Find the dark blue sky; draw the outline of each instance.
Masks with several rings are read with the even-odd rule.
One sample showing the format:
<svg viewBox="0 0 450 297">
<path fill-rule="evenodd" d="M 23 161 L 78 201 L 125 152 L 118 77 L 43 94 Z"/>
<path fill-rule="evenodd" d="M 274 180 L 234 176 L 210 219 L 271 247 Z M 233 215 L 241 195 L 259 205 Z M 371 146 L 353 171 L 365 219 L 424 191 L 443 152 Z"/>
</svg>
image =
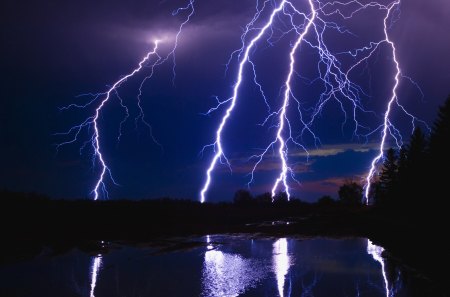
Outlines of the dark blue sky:
<svg viewBox="0 0 450 297">
<path fill-rule="evenodd" d="M 0 187 L 13 190 L 42 192 L 55 197 L 71 198 L 88 196 L 98 174 L 98 167 L 92 167 L 91 152 L 88 148 L 80 153 L 79 148 L 87 138 L 87 130 L 81 135 L 80 142 L 62 147 L 57 154 L 54 144 L 68 139 L 52 134 L 65 131 L 92 114 L 94 109 L 59 111 L 59 107 L 75 102 L 86 102 L 87 98 L 76 98 L 78 94 L 104 91 L 121 76 L 129 72 L 152 47 L 152 38 L 174 33 L 186 14 L 172 16 L 173 9 L 185 5 L 186 1 L 83 1 L 8 1 L 2 4 L 1 17 L 1 63 L 2 67 L 0 121 Z M 238 62 L 233 59 L 226 77 L 224 66 L 233 50 L 239 48 L 242 29 L 251 19 L 255 11 L 255 0 L 196 1 L 195 15 L 182 33 L 177 51 L 177 75 L 173 86 L 170 62 L 158 68 L 154 78 L 143 87 L 143 108 L 162 149 L 153 143 L 144 125 L 134 128 L 137 88 L 145 73 L 123 85 L 119 91 L 132 116 L 124 126 L 121 142 L 116 141 L 120 122 L 124 114 L 115 98 L 106 106 L 99 122 L 105 157 L 119 186 L 107 183 L 111 198 L 150 198 L 168 196 L 197 199 L 212 152 L 208 150 L 199 154 L 204 145 L 214 142 L 215 130 L 225 109 L 220 109 L 208 116 L 201 115 L 215 104 L 215 94 L 223 99 L 230 97 Z M 408 80 L 401 80 L 398 99 L 413 113 L 431 124 L 438 107 L 450 92 L 450 37 L 450 2 L 443 0 L 403 0 L 398 21 L 393 24 L 389 32 L 397 47 L 403 74 L 412 78 L 422 87 L 424 98 Z M 379 140 L 379 133 L 367 140 L 353 136 L 350 123 L 341 129 L 343 116 L 337 103 L 329 103 L 314 126 L 323 145 L 314 149 L 310 136 L 301 140 L 311 150 L 308 164 L 301 150 L 292 147 L 289 155 L 301 187 L 291 181 L 294 196 L 312 201 L 324 194 L 335 194 L 338 185 L 348 178 L 359 178 L 366 172 Z M 267 114 L 264 103 L 248 75 L 244 80 L 237 105 L 224 134 L 224 149 L 233 166 L 233 174 L 224 166 L 216 167 L 209 201 L 228 200 L 236 189 L 245 187 L 249 179 L 247 174 L 254 163 L 245 161 L 270 142 L 276 133 L 274 128 L 258 126 Z M 393 68 L 389 47 L 381 47 L 372 60 L 355 72 L 353 79 L 362 86 L 367 95 L 363 104 L 377 114 L 360 117 L 362 123 L 373 128 L 378 125 L 393 83 Z M 262 42 L 252 57 L 267 96 L 274 109 L 281 103 L 280 90 L 287 71 L 289 46 L 296 36 L 289 34 L 272 46 Z M 354 20 L 342 22 L 354 35 L 331 34 L 326 36 L 330 49 L 337 52 L 381 38 L 382 15 L 375 10 L 357 15 Z M 279 169 L 277 159 L 268 157 L 256 173 L 252 191 L 258 193 L 269 191 Z M 321 88 L 298 78 L 294 89 L 306 109 L 316 103 Z M 298 55 L 299 66 L 295 69 L 303 76 L 314 79 L 317 55 L 305 46 Z M 393 119 L 406 136 L 411 129 L 410 120 L 399 112 L 394 112 Z M 298 120 L 293 120 L 294 131 L 298 131 L 300 126 Z M 306 1 L 294 0 L 304 10 Z M 267 20 L 267 14 L 262 14 L 261 21 Z M 282 19 L 277 26 L 282 29 Z"/>
</svg>

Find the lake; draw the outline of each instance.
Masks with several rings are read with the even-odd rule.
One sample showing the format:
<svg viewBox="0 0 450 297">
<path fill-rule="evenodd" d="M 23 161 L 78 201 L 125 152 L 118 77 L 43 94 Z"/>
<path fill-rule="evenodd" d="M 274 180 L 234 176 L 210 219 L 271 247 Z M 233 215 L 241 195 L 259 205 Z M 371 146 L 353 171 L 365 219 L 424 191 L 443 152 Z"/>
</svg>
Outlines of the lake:
<svg viewBox="0 0 450 297">
<path fill-rule="evenodd" d="M 316 238 L 280 238 L 237 235 L 212 235 L 203 237 L 178 238 L 145 244 L 122 244 L 102 243 L 106 250 L 101 254 L 89 254 L 76 249 L 60 255 L 47 251 L 32 260 L 13 263 L 0 266 L 0 296 L 10 297 L 25 296 L 65 297 L 76 296 L 96 297 L 157 296 L 279 296 L 283 297 L 296 296 L 332 296 L 336 297 L 361 296 L 409 296 L 409 289 L 406 285 L 399 269 L 388 266 L 382 256 L 383 248 L 373 244 L 370 240 L 360 238 L 338 239 Z"/>
</svg>

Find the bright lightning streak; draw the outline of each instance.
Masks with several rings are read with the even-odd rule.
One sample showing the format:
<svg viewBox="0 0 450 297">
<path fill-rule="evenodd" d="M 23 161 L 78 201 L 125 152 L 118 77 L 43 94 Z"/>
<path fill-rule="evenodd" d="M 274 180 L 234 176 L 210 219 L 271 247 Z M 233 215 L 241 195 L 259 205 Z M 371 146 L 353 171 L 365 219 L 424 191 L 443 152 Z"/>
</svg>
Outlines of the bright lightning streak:
<svg viewBox="0 0 450 297">
<path fill-rule="evenodd" d="M 217 98 L 218 104 L 209 110 L 207 114 L 215 111 L 226 104 L 228 107 L 216 132 L 216 142 L 204 147 L 213 147 L 215 154 L 206 172 L 206 180 L 200 194 L 201 202 L 205 202 L 205 196 L 211 184 L 211 175 L 218 161 L 223 161 L 231 168 L 230 162 L 223 153 L 222 132 L 236 104 L 238 92 L 243 80 L 243 69 L 247 62 L 252 66 L 253 81 L 267 106 L 269 114 L 260 126 L 266 125 L 273 117 L 277 117 L 277 123 L 271 127 L 277 127 L 276 136 L 260 154 L 251 156 L 248 160 L 257 159 L 250 174 L 249 186 L 253 182 L 256 169 L 274 146 L 277 145 L 277 154 L 280 161 L 281 170 L 272 187 L 272 198 L 275 194 L 281 185 L 289 200 L 291 194 L 288 183 L 289 175 L 296 182 L 294 170 L 288 164 L 288 143 L 292 143 L 309 155 L 306 146 L 299 143 L 297 139 L 302 138 L 305 133 L 311 134 L 316 149 L 322 142 L 312 129 L 313 125 L 318 119 L 327 103 L 334 101 L 338 103 L 343 114 L 342 132 L 349 117 L 353 120 L 353 137 L 366 139 L 378 132 L 382 133 L 379 154 L 372 162 L 370 171 L 367 177 L 368 186 L 365 187 L 366 199 L 370 190 L 370 182 L 375 173 L 377 164 L 383 156 L 383 152 L 389 133 L 399 148 L 403 144 L 402 133 L 394 125 L 390 118 L 391 111 L 395 105 L 411 119 L 413 129 L 416 121 L 426 124 L 407 111 L 398 101 L 397 91 L 401 78 L 407 79 L 420 90 L 417 84 L 408 77 L 401 75 L 400 66 L 397 58 L 395 45 L 388 35 L 388 20 L 392 20 L 392 12 L 399 4 L 401 0 L 396 0 L 386 5 L 375 1 L 365 4 L 357 0 L 352 0 L 347 2 L 333 1 L 323 4 L 317 1 L 309 0 L 310 15 L 301 12 L 289 1 L 283 1 L 272 11 L 270 20 L 260 29 L 254 27 L 262 12 L 268 6 L 265 0 L 262 6 L 257 2 L 256 13 L 251 21 L 246 26 L 241 38 L 242 46 L 231 54 L 226 69 L 235 55 L 239 58 L 239 67 L 232 97 L 222 101 Z M 359 114 L 377 115 L 374 111 L 368 110 L 363 106 L 362 97 L 371 97 L 362 88 L 350 79 L 351 73 L 365 64 L 368 68 L 368 62 L 383 44 L 388 44 L 392 49 L 396 70 L 394 86 L 384 114 L 384 123 L 373 129 L 359 121 Z M 289 33 L 295 31 L 298 36 L 289 53 L 290 62 L 288 74 L 283 89 L 282 107 L 272 112 L 261 83 L 257 80 L 256 65 L 250 60 L 250 53 L 266 31 L 271 32 L 265 41 L 271 46 Z M 384 20 L 384 37 L 380 40 L 370 41 L 362 47 L 342 52 L 333 53 L 328 49 L 324 33 L 330 30 L 343 34 L 355 35 L 337 23 L 324 20 L 325 16 L 349 20 L 359 13 L 369 9 L 375 9 L 387 11 Z M 310 83 L 322 82 L 324 88 L 313 108 L 304 109 L 299 99 L 293 94 L 292 87 L 294 74 Z M 303 44 L 315 50 L 320 55 L 317 67 L 318 77 L 314 79 L 306 79 L 296 72 L 295 67 L 298 48 Z M 301 127 L 299 135 L 294 137 L 293 127 L 287 114 L 291 98 L 296 103 Z M 259 33 L 246 47 L 245 40 L 249 32 L 257 29 Z M 282 24 L 282 29 L 274 28 L 273 19 L 275 14 Z M 294 20 L 294 16 L 302 16 L 306 22 L 297 26 Z M 354 61 L 347 66 L 339 57 Z M 280 12 L 287 16 L 290 22 L 282 21 Z M 279 36 L 274 36 L 275 32 L 279 32 Z"/>
<path fill-rule="evenodd" d="M 215 154 L 207 170 L 206 174 L 207 176 L 206 181 L 202 189 L 200 194 L 201 198 L 201 203 L 204 203 L 206 199 L 205 195 L 208 190 L 211 183 L 211 174 L 215 167 L 218 160 L 224 158 L 228 164 L 228 161 L 224 154 L 221 139 L 222 141 L 222 132 L 236 104 L 239 88 L 242 82 L 243 78 L 243 72 L 245 64 L 248 62 L 250 52 L 254 46 L 261 38 L 272 24 L 277 13 L 281 11 L 285 5 L 287 1 L 283 0 L 277 8 L 273 10 L 269 20 L 261 29 L 257 36 L 252 39 L 249 44 L 245 50 L 241 61 L 239 65 L 237 82 L 235 84 L 233 92 L 233 96 L 231 98 L 231 104 L 227 109 L 216 132 L 216 141 L 212 145 L 215 151 Z"/>
<path fill-rule="evenodd" d="M 360 127 L 355 115 L 357 108 L 365 112 L 359 102 L 358 95 L 361 89 L 349 81 L 348 76 L 341 68 L 340 64 L 335 57 L 329 52 L 324 43 L 323 36 L 325 28 L 330 27 L 341 32 L 347 32 L 333 23 L 326 23 L 321 18 L 317 20 L 323 23 L 322 32 L 317 28 L 321 26 L 315 23 L 317 12 L 312 1 L 308 1 L 312 15 L 309 17 L 297 10 L 291 2 L 285 0 L 278 8 L 282 8 L 284 14 L 290 18 L 290 31 L 295 30 L 299 36 L 290 52 L 290 65 L 288 75 L 284 85 L 283 106 L 276 112 L 271 112 L 261 125 L 266 124 L 272 116 L 278 115 L 278 126 L 276 138 L 265 148 L 261 154 L 250 156 L 257 160 L 250 174 L 251 178 L 248 185 L 252 184 L 256 167 L 261 163 L 264 157 L 273 146 L 279 143 L 278 155 L 281 161 L 281 172 L 272 189 L 273 198 L 281 182 L 289 200 L 290 194 L 287 179 L 289 173 L 296 182 L 293 169 L 288 166 L 287 161 L 288 153 L 287 142 L 291 141 L 307 153 L 306 148 L 294 139 L 290 122 L 287 116 L 290 96 L 297 102 L 300 118 L 303 125 L 302 133 L 309 132 L 313 137 L 316 144 L 321 142 L 311 129 L 311 125 L 326 103 L 332 98 L 336 99 L 342 107 L 342 102 L 336 97 L 336 93 L 342 93 L 344 97 L 351 101 L 354 108 L 355 135 L 358 127 Z M 310 121 L 304 122 L 299 100 L 292 93 L 291 84 L 294 72 L 295 56 L 298 48 L 303 41 L 308 45 L 320 52 L 320 62 L 327 66 L 326 73 L 322 73 L 318 64 L 318 69 L 321 74 L 319 78 L 330 91 L 322 95 L 318 105 L 314 111 Z M 216 107 L 210 109 L 208 113 L 216 110 L 222 105 L 232 101 L 230 108 L 223 119 L 227 119 L 229 115 L 229 110 L 233 110 L 237 92 L 242 80 L 242 69 L 245 62 L 251 63 L 253 70 L 253 78 L 270 112 L 270 107 L 261 86 L 256 79 L 255 66 L 248 57 L 251 47 L 260 39 L 260 35 L 251 41 L 249 46 L 245 49 L 244 39 L 265 7 L 265 3 L 261 9 L 257 7 L 257 14 L 247 26 L 241 38 L 243 46 L 232 54 L 229 63 L 236 52 L 243 57 L 240 64 L 234 96 L 224 101 L 220 101 Z M 219 147 L 207 171 L 207 181 L 201 193 L 201 202 L 205 201 L 205 194 L 211 182 L 211 172 L 218 160 L 223 156 L 229 165 L 228 161 L 223 155 L 220 138 L 224 122 L 222 122 L 217 132 L 216 143 L 208 146 Z M 306 35 L 314 25 L 318 46 L 304 39 Z M 293 14 L 302 15 L 307 21 L 306 25 L 296 26 L 293 21 Z M 293 9 L 295 13 L 285 12 L 285 2 Z M 290 134 L 287 139 L 282 138 L 286 125 Z M 260 32 L 267 29 L 267 25 L 272 26 L 272 19 Z M 339 87 L 332 87 L 333 80 Z M 282 36 L 288 33 L 283 31 Z M 272 13 L 279 12 L 275 9 Z M 345 115 L 347 112 L 342 108 Z M 365 50 L 361 49 L 356 52 Z"/>
<path fill-rule="evenodd" d="M 374 1 L 364 4 L 357 0 L 351 0 L 347 2 L 333 1 L 323 4 L 319 1 L 305 0 L 309 5 L 310 14 L 300 12 L 291 1 L 283 0 L 271 11 L 269 20 L 260 28 L 255 24 L 273 1 L 266 0 L 256 3 L 256 12 L 252 19 L 245 27 L 241 39 L 242 47 L 231 54 L 226 69 L 236 55 L 238 62 L 238 69 L 231 97 L 222 101 L 217 98 L 217 105 L 209 110 L 207 114 L 211 113 L 226 105 L 226 110 L 215 133 L 215 142 L 204 147 L 202 151 L 209 147 L 213 147 L 214 155 L 206 171 L 206 178 L 200 193 L 201 203 L 205 202 L 207 193 L 211 185 L 213 172 L 218 162 L 231 165 L 224 152 L 222 134 L 236 106 L 240 89 L 244 79 L 245 67 L 250 64 L 254 82 L 266 105 L 268 114 L 261 126 L 276 118 L 276 135 L 262 153 L 248 159 L 257 159 L 250 174 L 249 185 L 253 182 L 255 171 L 271 149 L 276 147 L 281 170 L 272 187 L 272 198 L 281 187 L 289 200 L 291 195 L 288 180 L 289 175 L 296 182 L 294 169 L 288 164 L 289 155 L 288 146 L 292 144 L 301 149 L 309 156 L 306 145 L 300 144 L 299 138 L 303 141 L 304 133 L 311 135 L 316 148 L 322 143 L 313 130 L 313 125 L 319 118 L 326 104 L 331 101 L 337 102 L 344 116 L 342 132 L 349 116 L 352 121 L 354 137 L 363 137 L 367 140 L 376 133 L 381 132 L 381 138 L 378 155 L 372 160 L 370 170 L 366 178 L 365 195 L 366 203 L 369 203 L 370 183 L 376 173 L 376 168 L 382 158 L 389 133 L 399 148 L 402 144 L 402 133 L 394 125 L 390 118 L 392 110 L 395 106 L 411 118 L 413 129 L 416 121 L 426 124 L 413 116 L 399 102 L 397 93 L 401 78 L 405 78 L 420 90 L 417 84 L 408 77 L 402 75 L 394 43 L 388 35 L 388 20 L 393 20 L 392 11 L 400 5 L 400 0 L 393 0 L 388 6 Z M 81 132 L 85 128 L 93 130 L 91 138 L 82 145 L 80 152 L 88 145 L 92 146 L 94 152 L 92 160 L 94 165 L 98 162 L 101 169 L 93 191 L 95 201 L 102 195 L 108 197 L 105 181 L 108 176 L 112 182 L 116 184 L 102 152 L 99 119 L 104 108 L 114 95 L 118 98 L 120 106 L 124 109 L 126 115 L 120 123 L 118 142 L 122 134 L 122 127 L 130 115 L 128 108 L 120 96 L 118 90 L 125 81 L 134 76 L 144 67 L 149 67 L 151 71 L 141 82 L 137 99 L 138 114 L 135 118 L 136 128 L 139 121 L 147 126 L 155 143 L 159 144 L 153 136 L 151 125 L 146 121 L 141 101 L 143 85 L 148 79 L 152 78 L 156 68 L 172 58 L 173 84 L 175 80 L 176 58 L 175 54 L 183 28 L 190 20 L 194 13 L 194 0 L 189 0 L 187 5 L 174 11 L 173 16 L 188 10 L 187 16 L 180 26 L 174 40 L 172 49 L 163 57 L 157 53 L 159 41 L 155 41 L 154 49 L 145 56 L 133 71 L 114 83 L 105 93 L 89 94 L 94 98 L 86 104 L 72 104 L 61 109 L 84 108 L 96 104 L 95 113 L 62 135 L 74 135 L 71 140 L 61 143 L 57 147 L 77 141 Z M 350 79 L 350 74 L 356 69 L 365 64 L 368 69 L 368 61 L 383 44 L 388 44 L 391 48 L 396 70 L 395 81 L 390 99 L 387 104 L 383 123 L 373 130 L 359 121 L 359 114 L 377 114 L 363 107 L 362 96 L 369 97 L 364 90 Z M 250 57 L 259 42 L 264 40 L 271 46 L 280 41 L 291 32 L 296 33 L 296 39 L 290 49 L 288 74 L 280 91 L 283 90 L 281 107 L 274 111 L 270 105 L 262 84 L 257 78 L 257 67 Z M 327 30 L 332 30 L 342 34 L 357 36 L 335 22 L 325 21 L 325 17 L 341 18 L 345 20 L 351 19 L 354 15 L 370 8 L 387 11 L 384 21 L 384 39 L 372 41 L 359 48 L 343 52 L 333 53 L 327 47 L 324 36 Z M 322 83 L 324 89 L 318 97 L 315 106 L 305 109 L 292 90 L 294 74 L 311 85 L 317 82 Z M 307 79 L 295 70 L 298 63 L 296 56 L 301 46 L 307 46 L 318 52 L 317 77 L 313 79 Z M 301 126 L 299 131 L 295 131 L 288 116 L 288 110 L 291 100 L 296 103 Z M 340 55 L 353 61 L 349 67 L 344 67 Z M 246 39 L 250 32 L 255 32 L 256 36 L 247 44 Z M 301 25 L 295 24 L 298 16 L 305 20 Z M 281 23 L 281 29 L 274 25 L 275 19 Z"/>
<path fill-rule="evenodd" d="M 93 127 L 92 137 L 81 146 L 80 153 L 90 143 L 94 151 L 92 160 L 95 166 L 95 159 L 100 165 L 100 173 L 92 191 L 94 195 L 94 200 L 98 200 L 103 192 L 103 197 L 108 197 L 108 192 L 105 183 L 105 177 L 108 176 L 115 185 L 117 185 L 108 166 L 102 151 L 100 137 L 101 135 L 98 123 L 101 113 L 106 104 L 111 100 L 112 94 L 118 98 L 120 106 L 125 110 L 125 118 L 120 123 L 118 139 L 119 142 L 122 135 L 122 127 L 129 117 L 129 111 L 119 94 L 118 90 L 124 82 L 133 77 L 145 67 L 149 67 L 151 71 L 141 82 L 137 99 L 137 105 L 139 112 L 135 119 L 136 130 L 139 121 L 148 127 L 150 135 L 155 143 L 160 146 L 162 146 L 153 135 L 152 128 L 150 124 L 146 121 L 144 111 L 141 102 L 143 84 L 152 77 L 156 67 L 161 65 L 167 61 L 172 56 L 173 68 L 173 83 L 175 79 L 176 58 L 175 55 L 183 28 L 189 22 L 195 11 L 194 6 L 195 0 L 189 0 L 189 4 L 185 7 L 180 8 L 172 12 L 174 16 L 184 11 L 189 11 L 188 15 L 178 28 L 172 48 L 164 58 L 158 54 L 158 44 L 163 41 L 156 39 L 154 41 L 154 46 L 153 50 L 147 53 L 134 70 L 117 81 L 104 93 L 92 94 L 85 94 L 90 95 L 94 98 L 84 105 L 76 104 L 71 104 L 60 109 L 65 110 L 72 108 L 85 108 L 93 104 L 98 100 L 101 100 L 95 109 L 94 115 L 87 118 L 82 123 L 71 128 L 66 133 L 57 133 L 57 135 L 74 135 L 73 138 L 57 145 L 57 149 L 64 145 L 73 143 L 77 141 L 82 130 L 85 128 L 89 129 Z M 155 57 L 154 63 L 149 61 Z"/>
<path fill-rule="evenodd" d="M 112 94 L 116 94 L 119 87 L 126 81 L 140 71 L 153 56 L 157 56 L 157 51 L 160 40 L 154 40 L 154 49 L 147 53 L 143 59 L 139 62 L 138 67 L 117 81 L 104 93 L 100 94 L 96 94 L 94 100 L 88 103 L 89 104 L 93 103 L 93 101 L 103 95 L 104 97 L 96 108 L 95 111 L 94 116 L 88 118 L 81 124 L 72 128 L 68 132 L 60 134 L 69 134 L 75 131 L 75 135 L 72 140 L 59 144 L 58 147 L 67 144 L 75 142 L 77 140 L 80 133 L 83 128 L 93 126 L 93 135 L 89 142 L 90 142 L 94 150 L 93 160 L 97 159 L 100 165 L 101 169 L 99 176 L 93 190 L 92 191 L 94 195 L 94 200 L 98 200 L 100 196 L 100 191 L 101 189 L 107 198 L 108 193 L 105 184 L 105 176 L 107 173 L 114 184 L 116 184 L 112 176 L 111 172 L 103 155 L 102 152 L 100 140 L 100 133 L 98 125 L 98 121 L 102 110 L 106 104 L 110 101 Z M 121 106 L 124 106 L 119 95 L 119 99 Z M 126 109 L 127 113 L 128 116 L 128 109 Z M 122 120 L 121 126 L 123 124 Z M 140 108 L 140 101 L 139 106 Z"/>
<path fill-rule="evenodd" d="M 398 0 L 390 5 L 388 9 L 388 13 L 384 19 L 384 33 L 386 38 L 386 42 L 391 46 L 392 50 L 393 59 L 395 66 L 396 70 L 395 79 L 395 83 L 392 89 L 392 94 L 390 99 L 387 105 L 386 111 L 384 115 L 384 120 L 381 140 L 378 155 L 373 159 L 371 163 L 371 167 L 368 174 L 366 178 L 365 195 L 365 200 L 366 204 L 369 204 L 369 197 L 371 186 L 371 182 L 373 177 L 376 172 L 376 167 L 379 161 L 383 158 L 384 154 L 385 145 L 388 132 L 391 125 L 389 119 L 394 102 L 397 102 L 397 91 L 401 74 L 401 70 L 396 54 L 396 48 L 394 42 L 390 40 L 388 33 L 387 21 L 390 15 L 393 8 L 400 4 L 400 0 Z"/>
<path fill-rule="evenodd" d="M 290 195 L 289 188 L 287 182 L 287 172 L 293 172 L 291 168 L 287 164 L 287 155 L 288 153 L 286 143 L 282 135 L 286 120 L 288 123 L 288 119 L 286 116 L 286 110 L 289 104 L 289 100 L 291 93 L 291 83 L 292 77 L 294 73 L 294 67 L 296 62 L 295 57 L 297 50 L 313 23 L 316 16 L 316 12 L 312 0 L 309 0 L 309 4 L 311 9 L 312 15 L 307 24 L 303 32 L 299 37 L 293 47 L 290 53 L 290 68 L 289 73 L 287 79 L 285 83 L 285 90 L 283 104 L 281 111 L 279 115 L 279 128 L 277 132 L 277 139 L 280 144 L 279 151 L 279 156 L 281 160 L 282 164 L 282 170 L 279 176 L 276 180 L 274 185 L 272 189 L 272 200 L 275 196 L 278 185 L 282 182 L 284 187 L 284 191 L 286 192 L 288 200 L 290 199 Z"/>
<path fill-rule="evenodd" d="M 105 190 L 104 177 L 107 171 L 111 177 L 111 172 L 107 165 L 101 152 L 100 143 L 100 135 L 98 127 L 98 119 L 100 115 L 100 112 L 103 107 L 110 98 L 110 94 L 114 91 L 125 81 L 129 78 L 133 76 L 142 69 L 143 65 L 154 55 L 155 55 L 158 47 L 159 40 L 155 40 L 155 44 L 154 49 L 147 54 L 139 63 L 139 66 L 135 69 L 129 74 L 125 76 L 114 84 L 107 92 L 105 97 L 98 107 L 96 109 L 95 116 L 93 120 L 95 135 L 93 144 L 95 152 L 95 156 L 97 156 L 102 168 L 101 173 L 93 191 L 94 193 L 94 200 L 97 200 L 99 197 L 99 191 L 100 187 Z"/>
</svg>

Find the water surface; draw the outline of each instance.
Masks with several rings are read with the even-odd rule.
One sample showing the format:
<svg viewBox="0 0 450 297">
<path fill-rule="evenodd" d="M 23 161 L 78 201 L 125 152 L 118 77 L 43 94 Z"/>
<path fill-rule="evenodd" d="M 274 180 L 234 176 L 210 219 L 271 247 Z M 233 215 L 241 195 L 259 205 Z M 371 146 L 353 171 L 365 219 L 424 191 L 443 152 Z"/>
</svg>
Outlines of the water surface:
<svg viewBox="0 0 450 297">
<path fill-rule="evenodd" d="M 406 289 L 402 284 L 400 272 L 394 269 L 389 270 L 382 256 L 383 248 L 375 245 L 366 239 L 331 239 L 319 238 L 313 239 L 279 238 L 252 238 L 245 236 L 218 235 L 199 238 L 180 239 L 169 241 L 178 244 L 161 246 L 142 246 L 110 245 L 110 250 L 105 254 L 89 255 L 76 249 L 64 255 L 52 256 L 45 253 L 30 261 L 0 266 L 0 296 L 47 296 L 45 297 L 76 296 L 103 297 L 150 296 L 279 296 L 283 297 L 294 296 L 343 296 L 409 296 Z"/>
</svg>

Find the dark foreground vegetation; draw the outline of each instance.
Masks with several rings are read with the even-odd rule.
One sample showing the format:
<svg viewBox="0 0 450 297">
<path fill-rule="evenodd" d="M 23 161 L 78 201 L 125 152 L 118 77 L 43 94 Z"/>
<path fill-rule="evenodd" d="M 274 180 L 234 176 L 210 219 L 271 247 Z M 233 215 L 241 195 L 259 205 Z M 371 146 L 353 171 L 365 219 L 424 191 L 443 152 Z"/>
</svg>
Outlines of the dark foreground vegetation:
<svg viewBox="0 0 450 297">
<path fill-rule="evenodd" d="M 447 234 L 445 225 L 434 225 L 429 221 L 412 220 L 401 216 L 390 216 L 375 206 L 354 205 L 323 199 L 318 203 L 311 204 L 298 201 L 266 203 L 253 200 L 246 203 L 201 204 L 193 201 L 164 199 L 159 200 L 129 201 L 52 200 L 37 195 L 2 192 L 1 220 L 2 244 L 0 250 L 0 264 L 19 260 L 30 259 L 43 251 L 45 247 L 50 247 L 55 254 L 66 252 L 75 247 L 93 254 L 108 252 L 99 245 L 100 241 L 137 244 L 181 236 L 227 233 L 245 233 L 255 235 L 294 237 L 367 237 L 387 250 L 391 259 L 400 265 L 406 265 L 412 273 L 421 275 L 437 286 L 446 290 L 445 283 L 447 275 L 448 255 L 448 246 L 443 243 Z"/>
<path fill-rule="evenodd" d="M 99 252 L 98 241 L 112 241 L 141 242 L 176 236 L 215 234 L 220 233 L 245 233 L 281 236 L 315 236 L 346 237 L 351 236 L 366 237 L 385 248 L 390 259 L 406 267 L 408 271 L 429 280 L 443 291 L 448 292 L 449 247 L 447 241 L 449 218 L 447 203 L 449 196 L 447 188 L 450 181 L 447 171 L 450 166 L 450 97 L 441 109 L 429 137 L 416 128 L 409 144 L 404 146 L 398 154 L 393 150 L 388 151 L 379 175 L 374 182 L 371 195 L 373 202 L 370 206 L 362 205 L 362 186 L 350 181 L 339 189 L 339 201 L 325 196 L 316 203 L 307 203 L 294 199 L 288 202 L 283 194 L 278 195 L 273 203 L 269 193 L 254 197 L 245 190 L 237 190 L 233 203 L 203 204 L 194 201 L 168 199 L 133 201 L 126 200 L 106 201 L 79 200 L 73 201 L 50 199 L 44 196 L 4 191 L 0 192 L 0 229 L 2 240 L 0 262 L 4 263 L 37 255 L 45 245 L 52 247 L 55 252 L 63 252 L 74 247 L 93 252 Z"/>
</svg>

